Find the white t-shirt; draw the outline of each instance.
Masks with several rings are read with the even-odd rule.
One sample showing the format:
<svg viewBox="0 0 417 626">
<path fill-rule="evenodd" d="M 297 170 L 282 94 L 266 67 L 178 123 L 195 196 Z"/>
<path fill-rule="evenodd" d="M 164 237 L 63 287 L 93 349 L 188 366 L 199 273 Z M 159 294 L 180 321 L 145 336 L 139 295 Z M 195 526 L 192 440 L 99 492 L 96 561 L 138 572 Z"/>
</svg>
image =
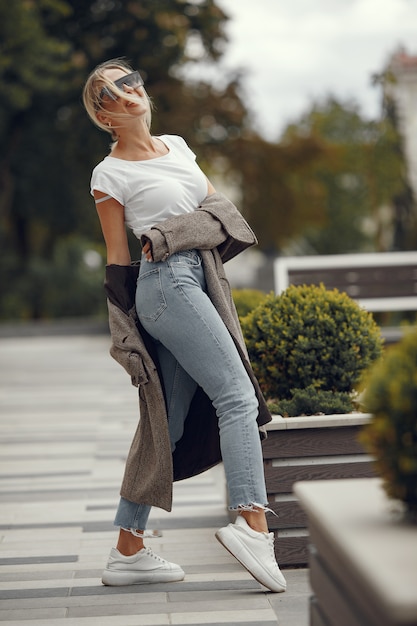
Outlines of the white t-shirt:
<svg viewBox="0 0 417 626">
<path fill-rule="evenodd" d="M 129 161 L 107 156 L 93 170 L 91 180 L 91 195 L 95 189 L 112 197 L 124 206 L 126 223 L 137 237 L 156 224 L 170 217 L 194 211 L 201 203 L 207 195 L 207 179 L 197 164 L 195 155 L 181 137 L 173 135 L 163 135 L 159 137 L 170 151 L 166 154 L 153 159 L 140 161 Z"/>
</svg>

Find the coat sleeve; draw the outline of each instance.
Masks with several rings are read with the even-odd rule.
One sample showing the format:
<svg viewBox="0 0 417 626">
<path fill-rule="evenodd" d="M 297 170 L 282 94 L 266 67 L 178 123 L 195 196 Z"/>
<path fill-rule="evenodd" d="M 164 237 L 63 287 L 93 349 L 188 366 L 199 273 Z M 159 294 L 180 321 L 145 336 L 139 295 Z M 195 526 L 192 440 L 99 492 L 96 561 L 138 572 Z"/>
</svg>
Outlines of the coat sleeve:
<svg viewBox="0 0 417 626">
<path fill-rule="evenodd" d="M 180 251 L 194 248 L 204 250 L 218 249 L 223 262 L 229 260 L 247 248 L 257 243 L 255 235 L 234 204 L 220 193 L 215 193 L 206 198 L 196 211 L 171 218 L 155 226 L 142 235 L 141 243 L 150 242 L 154 261 L 164 260 L 174 253 Z"/>
<path fill-rule="evenodd" d="M 104 286 L 107 299 L 109 318 L 109 326 L 111 338 L 110 354 L 130 375 L 132 384 L 137 387 L 147 382 L 148 377 L 145 365 L 148 353 L 144 340 L 140 332 L 135 306 L 135 296 L 136 282 L 140 266 L 133 264 L 129 266 L 110 265 L 106 266 L 106 276 Z"/>
<path fill-rule="evenodd" d="M 108 299 L 109 323 L 111 338 L 110 354 L 126 371 L 130 375 L 132 384 L 136 387 L 146 383 L 148 378 L 141 350 L 141 345 L 135 319 L 135 312 L 133 309 L 127 314 Z"/>
</svg>

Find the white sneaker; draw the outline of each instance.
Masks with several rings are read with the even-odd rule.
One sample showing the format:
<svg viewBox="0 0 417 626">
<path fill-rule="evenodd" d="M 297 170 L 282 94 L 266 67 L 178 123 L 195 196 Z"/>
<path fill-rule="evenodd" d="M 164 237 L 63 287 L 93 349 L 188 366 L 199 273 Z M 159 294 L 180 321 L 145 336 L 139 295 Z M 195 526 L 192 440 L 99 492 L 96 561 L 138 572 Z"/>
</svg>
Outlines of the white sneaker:
<svg viewBox="0 0 417 626">
<path fill-rule="evenodd" d="M 277 592 L 282 592 L 286 590 L 286 581 L 277 564 L 274 551 L 274 537 L 273 532 L 269 533 L 257 532 L 250 527 L 243 516 L 238 515 L 234 524 L 227 524 L 229 525 L 217 531 L 215 535 L 218 540 L 247 570 L 257 581 L 272 591 Z"/>
<path fill-rule="evenodd" d="M 132 556 L 123 556 L 116 548 L 112 548 L 110 554 L 107 566 L 102 575 L 102 581 L 103 585 L 116 586 L 164 582 L 170 582 L 183 581 L 185 574 L 179 565 L 169 562 L 155 554 L 150 548 L 144 548 Z"/>
</svg>

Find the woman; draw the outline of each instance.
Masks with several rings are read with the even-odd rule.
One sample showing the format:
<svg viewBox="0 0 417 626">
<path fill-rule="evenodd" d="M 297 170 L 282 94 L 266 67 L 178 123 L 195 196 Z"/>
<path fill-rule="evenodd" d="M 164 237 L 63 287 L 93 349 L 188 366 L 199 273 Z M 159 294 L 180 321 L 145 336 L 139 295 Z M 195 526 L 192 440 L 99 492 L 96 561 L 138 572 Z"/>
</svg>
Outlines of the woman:
<svg viewBox="0 0 417 626">
<path fill-rule="evenodd" d="M 107 269 L 117 273 L 131 264 L 125 225 L 131 228 L 143 245 L 135 298 L 139 328 L 151 339 L 158 375 L 162 382 L 172 457 L 181 456 L 191 406 L 202 389 L 217 414 L 216 428 L 227 480 L 231 508 L 238 512 L 236 522 L 218 531 L 215 536 L 259 582 L 275 592 L 285 591 L 286 582 L 275 560 L 272 533 L 268 533 L 265 513 L 267 506 L 262 454 L 258 425 L 268 420 L 260 420 L 260 403 L 251 371 L 222 319 L 208 294 L 207 280 L 210 264 L 202 261 L 208 250 L 218 256 L 217 244 L 232 246 L 236 239 L 229 232 L 236 233 L 241 228 L 251 232 L 241 216 L 237 217 L 228 204 L 223 215 L 216 203 L 223 201 L 195 162 L 195 156 L 180 137 L 171 135 L 153 136 L 150 131 L 151 107 L 139 73 L 118 58 L 102 64 L 91 73 L 84 88 L 83 99 L 89 116 L 98 127 L 110 133 L 114 141 L 110 153 L 93 170 L 91 185 L 107 249 Z M 113 548 L 103 576 L 103 584 L 114 585 L 183 580 L 185 574 L 180 567 L 155 555 L 143 542 L 152 496 L 129 495 L 138 491 L 123 489 L 115 521 L 120 530 L 117 548 Z M 147 481 L 146 447 L 152 443 L 150 435 L 141 434 L 142 453 L 135 456 L 135 482 Z M 153 368 L 148 363 L 144 368 L 145 394 Z M 162 236 L 165 247 L 163 256 L 157 252 Z M 141 422 L 147 420 L 141 409 Z M 166 454 L 159 458 L 164 463 Z"/>
</svg>

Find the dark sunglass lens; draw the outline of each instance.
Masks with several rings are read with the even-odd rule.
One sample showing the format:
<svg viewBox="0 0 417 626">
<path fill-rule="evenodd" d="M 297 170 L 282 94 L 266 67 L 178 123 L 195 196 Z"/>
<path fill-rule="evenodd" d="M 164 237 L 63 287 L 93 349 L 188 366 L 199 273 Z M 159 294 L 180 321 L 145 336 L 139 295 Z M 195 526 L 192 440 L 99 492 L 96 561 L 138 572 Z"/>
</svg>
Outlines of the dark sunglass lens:
<svg viewBox="0 0 417 626">
<path fill-rule="evenodd" d="M 121 89 L 123 88 L 123 84 L 133 88 L 143 85 L 143 81 L 139 73 L 136 71 L 115 81 L 115 85 Z"/>
<path fill-rule="evenodd" d="M 132 88 L 136 88 L 143 85 L 144 82 L 138 71 L 134 72 L 114 81 L 114 85 L 118 88 L 122 90 L 124 85 L 126 85 Z M 113 100 L 117 100 L 117 95 L 112 92 L 106 85 L 101 91 L 99 96 L 101 100 L 105 96 L 107 96 Z"/>
<path fill-rule="evenodd" d="M 108 87 L 103 87 L 99 95 L 100 100 L 102 100 L 105 95 L 113 100 L 116 100 L 117 98 L 110 90 Z"/>
</svg>

